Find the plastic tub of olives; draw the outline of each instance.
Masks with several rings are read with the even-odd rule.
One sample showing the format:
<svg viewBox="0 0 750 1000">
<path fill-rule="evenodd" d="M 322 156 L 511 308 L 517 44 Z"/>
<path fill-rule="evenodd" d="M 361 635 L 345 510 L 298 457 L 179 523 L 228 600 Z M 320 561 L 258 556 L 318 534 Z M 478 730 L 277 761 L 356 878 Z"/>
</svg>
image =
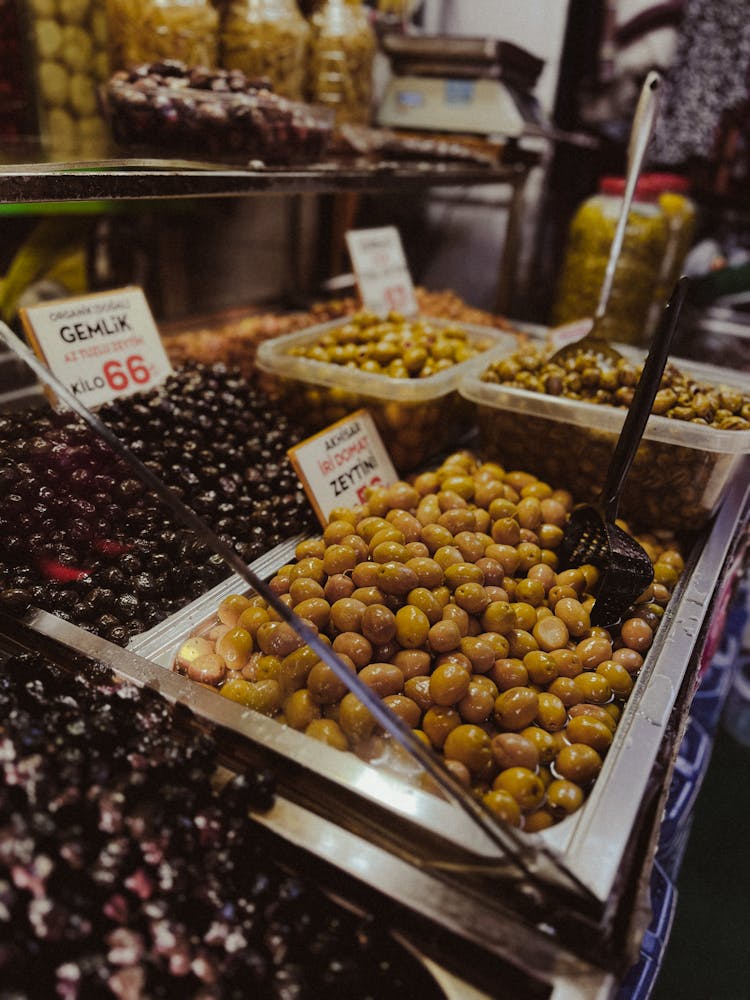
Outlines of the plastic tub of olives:
<svg viewBox="0 0 750 1000">
<path fill-rule="evenodd" d="M 744 455 L 750 453 L 750 377 L 740 372 L 677 358 L 670 360 L 662 385 L 666 397 L 677 372 L 691 385 L 689 391 L 680 390 L 674 403 L 659 416 L 660 396 L 650 417 L 622 495 L 620 515 L 646 527 L 693 531 L 702 528 L 717 510 L 727 486 Z M 468 364 L 462 374 L 459 390 L 464 399 L 475 403 L 483 457 L 501 462 L 508 468 L 522 468 L 571 491 L 578 502 L 591 502 L 598 496 L 614 446 L 626 415 L 626 406 L 589 401 L 485 379 L 514 353 L 513 349 Z M 643 353 L 618 343 L 616 347 L 631 363 L 640 364 Z M 516 377 L 534 386 L 539 371 Z M 544 341 L 539 341 L 530 347 L 544 350 Z"/>
<path fill-rule="evenodd" d="M 370 410 L 397 470 L 404 472 L 416 469 L 432 457 L 453 446 L 473 425 L 473 407 L 456 390 L 469 362 L 490 350 L 514 350 L 518 344 L 518 336 L 492 328 L 423 317 L 382 319 L 362 311 L 345 322 L 338 320 L 261 343 L 257 356 L 257 368 L 271 375 L 268 388 L 279 396 L 289 412 L 313 433 L 363 407 Z"/>
</svg>

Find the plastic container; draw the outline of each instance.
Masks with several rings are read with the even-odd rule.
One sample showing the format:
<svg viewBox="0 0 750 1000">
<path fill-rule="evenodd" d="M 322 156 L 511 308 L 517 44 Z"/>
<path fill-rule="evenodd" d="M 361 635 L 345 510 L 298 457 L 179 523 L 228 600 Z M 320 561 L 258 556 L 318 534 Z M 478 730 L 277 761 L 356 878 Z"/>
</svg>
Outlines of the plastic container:
<svg viewBox="0 0 750 1000">
<path fill-rule="evenodd" d="M 221 37 L 222 65 L 229 69 L 239 69 L 250 77 L 266 77 L 276 92 L 291 99 L 302 100 L 306 97 L 308 53 L 310 41 L 310 27 L 300 12 L 295 0 L 231 0 L 223 22 Z"/>
<path fill-rule="evenodd" d="M 324 335 L 346 324 L 336 321 L 268 341 L 259 346 L 256 361 L 258 368 L 275 376 L 273 388 L 282 398 L 289 411 L 313 433 L 362 407 L 370 410 L 397 469 L 402 472 L 416 468 L 426 460 L 453 445 L 471 425 L 472 406 L 457 392 L 457 385 L 469 362 L 461 362 L 436 374 L 422 378 L 398 378 L 293 355 L 291 349 L 314 344 Z M 517 337 L 491 328 L 459 324 L 471 346 L 480 352 L 500 347 L 509 351 L 517 345 Z M 447 321 L 423 319 L 436 330 L 456 325 Z"/>
<path fill-rule="evenodd" d="M 369 124 L 372 112 L 373 90 L 373 69 L 376 50 L 376 38 L 366 11 L 358 0 L 326 0 L 311 19 L 313 33 L 311 54 L 310 83 L 311 100 L 334 109 L 337 123 Z"/>
<path fill-rule="evenodd" d="M 600 492 L 609 461 L 627 412 L 625 408 L 597 404 L 481 381 L 482 363 L 473 362 L 461 378 L 460 394 L 477 404 L 477 417 L 483 454 L 513 468 L 524 468 L 560 488 L 570 489 L 577 502 L 593 502 Z M 720 430 L 686 421 L 651 415 L 622 494 L 620 509 L 622 516 L 648 528 L 697 529 L 705 525 L 719 505 L 725 489 L 744 455 L 750 453 L 750 430 Z M 675 367 L 702 382 L 727 385 L 743 393 L 750 394 L 750 379 L 745 374 L 672 358 Z M 624 345 L 615 345 L 626 355 L 637 360 L 641 355 Z M 505 356 L 499 351 L 491 360 Z"/>
<path fill-rule="evenodd" d="M 605 317 L 602 321 L 602 333 L 611 340 L 635 344 L 642 343 L 646 336 L 669 239 L 668 219 L 645 175 L 637 184 L 620 257 L 618 261 Z M 557 296 L 553 309 L 553 323 L 562 324 L 594 315 L 601 291 L 610 250 L 621 209 L 624 178 L 606 177 L 601 179 L 599 192 L 581 205 L 571 222 L 566 253 L 558 284 Z"/>
<path fill-rule="evenodd" d="M 189 64 L 213 67 L 218 64 L 218 12 L 208 0 L 106 0 L 112 69 L 126 69 L 139 64 L 168 59 L 177 59 Z"/>
<path fill-rule="evenodd" d="M 74 4 L 61 0 L 53 0 L 48 4 L 38 5 L 28 2 L 27 15 L 34 64 L 40 133 L 47 155 L 55 159 L 95 158 L 105 155 L 107 146 L 107 132 L 98 103 L 98 89 L 110 74 L 107 46 L 107 22 L 103 7 L 94 0 L 84 0 Z"/>
<path fill-rule="evenodd" d="M 121 145 L 191 157 L 195 156 L 245 162 L 251 158 L 274 164 L 305 163 L 314 162 L 322 156 L 332 132 L 332 115 L 327 110 L 292 101 L 266 90 L 249 89 L 236 91 L 212 89 L 211 80 L 226 72 L 205 73 L 205 87 L 189 86 L 203 71 L 172 64 L 168 77 L 160 74 L 160 64 L 154 64 L 150 75 L 158 84 L 147 91 L 141 88 L 143 73 L 122 71 L 114 76 L 107 86 L 104 100 L 115 139 Z"/>
</svg>

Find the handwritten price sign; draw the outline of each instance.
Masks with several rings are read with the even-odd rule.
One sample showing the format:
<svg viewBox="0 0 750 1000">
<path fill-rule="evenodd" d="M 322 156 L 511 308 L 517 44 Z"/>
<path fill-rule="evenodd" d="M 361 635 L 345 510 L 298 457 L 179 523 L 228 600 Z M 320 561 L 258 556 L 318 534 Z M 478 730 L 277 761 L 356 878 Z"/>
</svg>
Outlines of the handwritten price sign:
<svg viewBox="0 0 750 1000">
<path fill-rule="evenodd" d="M 45 303 L 21 311 L 22 322 L 35 352 L 85 405 L 93 407 L 158 383 L 172 371 L 143 291 L 136 287 Z"/>
<path fill-rule="evenodd" d="M 397 311 L 406 316 L 416 315 L 418 309 L 413 284 L 408 268 L 398 230 L 393 226 L 362 230 L 351 230 L 346 235 L 346 240 L 364 307 L 384 317 L 389 311 Z"/>
<path fill-rule="evenodd" d="M 322 525 L 326 524 L 330 513 L 334 508 L 351 506 L 364 502 L 368 487 L 388 485 L 396 481 L 398 477 L 371 415 L 365 410 L 359 410 L 289 450 L 288 454 Z"/>
</svg>

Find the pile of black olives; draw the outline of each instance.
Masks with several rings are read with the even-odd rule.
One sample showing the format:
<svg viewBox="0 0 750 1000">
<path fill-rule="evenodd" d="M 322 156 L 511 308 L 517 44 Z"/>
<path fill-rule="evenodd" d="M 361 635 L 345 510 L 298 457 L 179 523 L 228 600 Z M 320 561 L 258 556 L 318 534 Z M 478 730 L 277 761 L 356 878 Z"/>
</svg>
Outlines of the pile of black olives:
<svg viewBox="0 0 750 1000">
<path fill-rule="evenodd" d="M 120 645 L 158 623 L 230 575 L 223 561 L 189 530 L 183 528 L 99 437 L 70 413 L 31 411 L 0 417 L 0 607 L 16 614 L 29 605 L 46 609 Z M 285 452 L 301 435 L 266 397 L 224 367 L 190 366 L 170 377 L 161 387 L 105 405 L 98 415 L 158 474 L 248 563 L 280 542 L 312 526 L 313 514 Z"/>
<path fill-rule="evenodd" d="M 210 783 L 216 767 L 215 736 L 194 734 L 168 704 L 150 692 L 115 683 L 103 669 L 78 679 L 34 655 L 13 657 L 0 667 L 0 956 L 0 995 L 19 1000 L 120 997 L 293 1000 L 435 995 L 421 969 L 369 916 L 355 916 L 334 903 L 310 880 L 276 863 L 260 828 L 248 817 L 248 809 L 265 810 L 274 802 L 273 775 L 264 769 L 237 775 L 218 792 Z"/>
</svg>

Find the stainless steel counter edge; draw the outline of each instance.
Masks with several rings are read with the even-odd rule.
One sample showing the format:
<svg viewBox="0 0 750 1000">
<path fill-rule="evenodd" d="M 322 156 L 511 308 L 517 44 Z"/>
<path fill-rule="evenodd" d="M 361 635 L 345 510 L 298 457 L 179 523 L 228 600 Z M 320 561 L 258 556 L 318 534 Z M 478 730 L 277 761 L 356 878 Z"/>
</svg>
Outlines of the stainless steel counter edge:
<svg viewBox="0 0 750 1000">
<path fill-rule="evenodd" d="M 611 995 L 615 980 L 610 973 L 594 968 L 558 946 L 554 938 L 540 929 L 505 918 L 495 910 L 484 910 L 479 923 L 474 898 L 436 880 L 428 873 L 418 870 L 327 820 L 281 798 L 267 814 L 253 814 L 254 819 L 303 851 L 311 851 L 329 860 L 353 877 L 402 905 L 410 906 L 409 900 L 419 901 L 416 910 L 460 937 L 473 942 L 481 941 L 482 947 L 515 965 L 523 968 L 554 987 L 550 1000 L 604 1000 Z M 472 996 L 483 997 L 483 992 L 476 993 L 472 987 Z M 456 997 L 466 998 L 467 994 L 461 991 Z"/>
</svg>

